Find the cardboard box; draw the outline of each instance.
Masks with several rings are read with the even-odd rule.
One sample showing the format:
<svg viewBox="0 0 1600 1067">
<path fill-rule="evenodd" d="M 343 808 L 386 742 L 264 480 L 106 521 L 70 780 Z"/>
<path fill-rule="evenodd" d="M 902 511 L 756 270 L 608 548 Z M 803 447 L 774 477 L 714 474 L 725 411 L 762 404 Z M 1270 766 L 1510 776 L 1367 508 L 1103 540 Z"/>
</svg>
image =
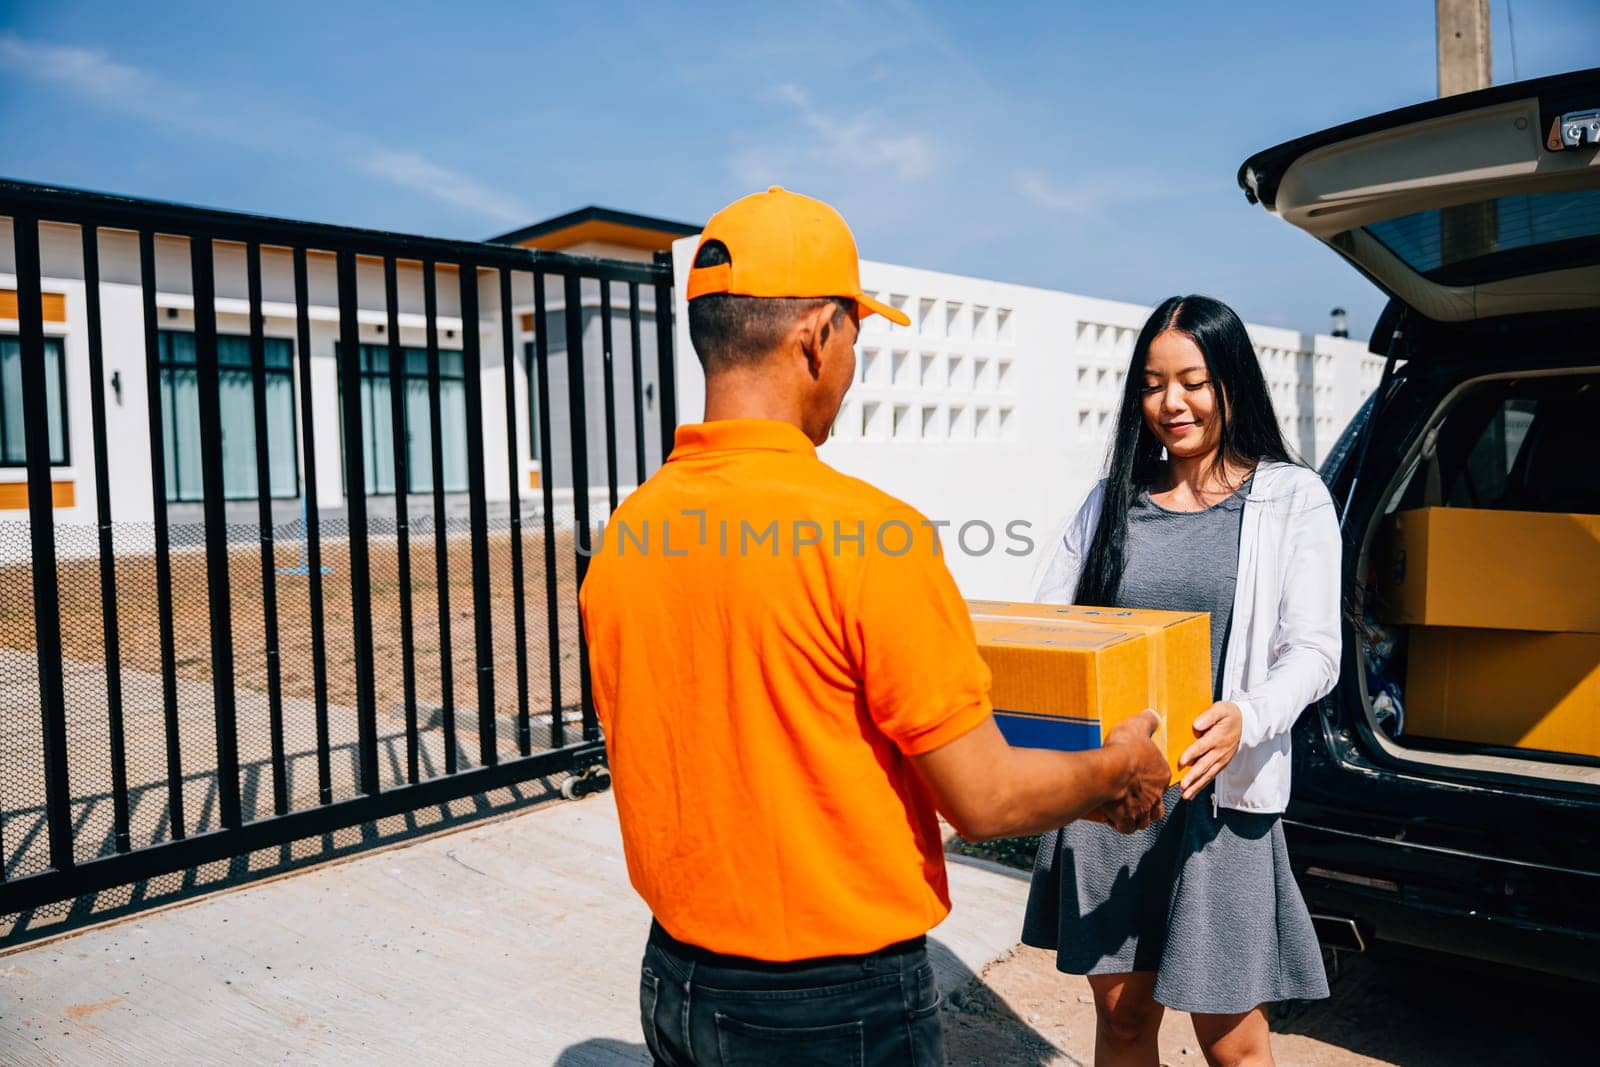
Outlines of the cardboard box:
<svg viewBox="0 0 1600 1067">
<path fill-rule="evenodd" d="M 1167 754 L 1175 782 L 1181 775 L 1176 761 L 1193 740 L 1193 720 L 1211 705 L 1210 621 L 1206 614 L 968 600 L 982 654 L 994 675 L 992 695 L 998 725 L 1012 745 L 1073 751 L 1098 747 L 1106 731 L 1150 706 L 1163 716 L 1156 742 Z"/>
<path fill-rule="evenodd" d="M 1600 633 L 1600 515 L 1560 514 L 1435 507 L 1396 513 L 1379 558 L 1380 618 L 1409 625 L 1531 631 Z"/>
<path fill-rule="evenodd" d="M 1479 629 L 1421 628 L 1411 631 L 1405 698 L 1405 734 L 1499 746 L 1600 757 L 1600 633 L 1538 633 Z"/>
</svg>

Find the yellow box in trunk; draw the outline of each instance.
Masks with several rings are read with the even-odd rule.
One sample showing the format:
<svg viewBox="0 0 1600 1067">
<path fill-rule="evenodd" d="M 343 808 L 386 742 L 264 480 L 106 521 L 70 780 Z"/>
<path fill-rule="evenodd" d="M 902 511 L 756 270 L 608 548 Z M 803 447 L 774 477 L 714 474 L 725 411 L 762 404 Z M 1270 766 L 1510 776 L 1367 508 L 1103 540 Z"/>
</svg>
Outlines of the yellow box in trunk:
<svg viewBox="0 0 1600 1067">
<path fill-rule="evenodd" d="M 1387 620 L 1419 626 L 1464 627 L 1503 630 L 1600 633 L 1600 515 L 1544 513 L 1434 507 L 1396 513 L 1380 558 L 1379 586 Z"/>
<path fill-rule="evenodd" d="M 1163 724 L 1155 742 L 1167 753 L 1175 781 L 1181 776 L 1177 759 L 1193 740 L 1193 721 L 1211 705 L 1210 624 L 1207 614 L 969 600 L 980 649 L 994 676 L 992 696 L 998 725 L 1013 745 L 1074 751 L 1098 747 L 1106 731 L 1149 706 L 1157 709 Z"/>
<path fill-rule="evenodd" d="M 1405 699 L 1405 734 L 1514 748 L 1600 757 L 1600 633 L 1541 633 L 1521 631 L 1430 627 L 1411 630 Z"/>
</svg>

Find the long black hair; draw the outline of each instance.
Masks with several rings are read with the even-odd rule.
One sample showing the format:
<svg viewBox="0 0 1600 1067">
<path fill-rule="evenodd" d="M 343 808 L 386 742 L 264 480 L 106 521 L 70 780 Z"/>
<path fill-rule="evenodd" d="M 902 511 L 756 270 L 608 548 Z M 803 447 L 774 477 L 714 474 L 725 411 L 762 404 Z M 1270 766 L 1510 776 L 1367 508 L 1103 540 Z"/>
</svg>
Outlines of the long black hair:
<svg viewBox="0 0 1600 1067">
<path fill-rule="evenodd" d="M 1278 425 L 1269 392 L 1246 328 L 1235 312 L 1221 302 L 1201 295 L 1169 297 L 1154 310 L 1139 333 L 1125 379 L 1123 400 L 1112 440 L 1101 514 L 1075 591 L 1075 603 L 1111 607 L 1119 589 L 1125 564 L 1128 513 L 1139 492 L 1157 483 L 1163 470 L 1162 446 L 1145 423 L 1141 397 L 1146 359 L 1153 339 L 1169 329 L 1186 334 L 1202 352 L 1213 388 L 1221 443 L 1214 461 L 1220 469 L 1227 464 L 1253 466 L 1263 460 L 1294 462 Z"/>
</svg>

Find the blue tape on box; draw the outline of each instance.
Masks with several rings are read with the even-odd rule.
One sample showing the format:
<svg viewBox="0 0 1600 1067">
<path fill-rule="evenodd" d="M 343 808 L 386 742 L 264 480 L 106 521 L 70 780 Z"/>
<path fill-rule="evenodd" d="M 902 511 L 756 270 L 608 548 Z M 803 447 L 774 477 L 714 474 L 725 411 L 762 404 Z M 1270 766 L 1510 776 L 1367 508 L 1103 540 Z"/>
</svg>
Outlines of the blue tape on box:
<svg viewBox="0 0 1600 1067">
<path fill-rule="evenodd" d="M 1101 744 L 1101 727 L 1098 720 L 1036 715 L 995 708 L 995 722 L 1011 746 L 1066 751 L 1080 751 L 1099 748 Z"/>
</svg>

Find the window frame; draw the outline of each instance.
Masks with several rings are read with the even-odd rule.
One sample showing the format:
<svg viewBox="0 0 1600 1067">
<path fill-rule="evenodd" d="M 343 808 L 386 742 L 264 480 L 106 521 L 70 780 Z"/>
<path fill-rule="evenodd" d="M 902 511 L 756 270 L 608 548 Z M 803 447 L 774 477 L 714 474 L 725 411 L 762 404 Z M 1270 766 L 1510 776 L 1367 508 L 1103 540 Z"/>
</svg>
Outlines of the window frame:
<svg viewBox="0 0 1600 1067">
<path fill-rule="evenodd" d="M 390 382 L 390 370 L 368 370 L 376 362 L 362 358 L 370 354 L 381 353 L 386 361 L 391 355 L 389 342 L 385 341 L 360 341 L 357 347 L 357 380 L 363 388 L 368 381 Z M 462 427 L 466 433 L 472 432 L 466 418 L 465 401 L 466 372 L 463 349 L 439 348 L 441 385 L 446 382 L 460 382 L 463 386 Z M 334 343 L 338 403 L 341 485 L 345 498 L 349 496 L 348 478 L 344 462 L 346 443 L 342 398 L 343 378 L 338 362 L 342 357 L 341 344 L 337 339 Z M 428 384 L 430 377 L 426 367 L 419 373 L 412 372 L 410 358 L 414 353 L 426 360 L 427 350 L 424 346 L 402 345 L 400 349 L 402 383 L 416 381 Z M 419 489 L 409 483 L 404 493 L 407 497 L 431 494 L 434 488 L 430 477 L 429 483 Z M 447 496 L 470 492 L 470 473 L 461 488 L 451 488 L 447 483 L 443 490 Z M 400 494 L 392 485 L 389 491 L 366 489 L 365 497 L 392 497 Z M 460 357 L 460 372 L 446 371 L 446 355 Z M 417 474 L 417 467 L 407 463 L 408 484 Z M 407 435 L 407 449 L 411 425 L 409 420 L 399 429 Z M 465 451 L 469 441 L 464 435 L 460 446 Z M 363 438 L 364 459 L 368 442 Z M 402 414 L 407 409 L 402 401 Z M 431 425 L 426 430 L 431 438 Z M 441 456 L 444 451 L 441 441 Z"/>
<path fill-rule="evenodd" d="M 296 340 L 286 337 L 266 336 L 263 341 L 281 343 L 288 348 L 288 364 L 282 367 L 266 365 L 265 351 L 263 355 L 264 375 L 281 375 L 290 387 L 289 407 L 293 436 L 289 449 L 294 485 L 290 494 L 275 494 L 268 485 L 269 500 L 299 500 L 303 495 L 303 483 L 300 465 L 300 438 L 301 432 L 297 376 L 295 372 Z M 171 358 L 171 342 L 165 338 L 181 335 L 195 337 L 194 329 L 158 329 L 157 363 L 158 387 L 163 405 L 163 418 L 169 399 L 169 371 L 197 366 L 198 355 L 195 363 L 182 363 Z M 195 496 L 175 496 L 175 473 L 177 469 L 178 442 L 174 439 L 171 444 L 174 462 L 166 465 L 164 480 L 166 504 L 195 504 L 204 502 L 204 488 Z M 253 494 L 229 495 L 224 480 L 224 502 L 239 503 L 259 500 L 259 485 Z M 218 331 L 218 342 L 223 338 L 242 340 L 248 345 L 251 335 Z M 255 386 L 253 366 L 239 367 L 229 363 L 228 370 L 246 369 L 251 375 L 251 398 L 253 406 Z M 221 365 L 219 344 L 219 390 Z"/>
<path fill-rule="evenodd" d="M 66 336 L 57 334 L 45 334 L 44 341 L 46 346 L 54 344 L 57 350 L 58 392 L 62 447 L 62 458 L 58 461 L 54 456 L 50 456 L 50 467 L 55 468 L 72 467 L 70 407 L 69 396 L 67 389 L 66 352 Z M 3 447 L 5 425 L 4 382 L 0 377 L 0 469 L 27 469 L 26 444 L 23 459 L 14 461 L 6 458 Z M 12 333 L 0 334 L 0 341 L 14 341 L 18 343 L 20 356 L 20 335 Z"/>
</svg>

